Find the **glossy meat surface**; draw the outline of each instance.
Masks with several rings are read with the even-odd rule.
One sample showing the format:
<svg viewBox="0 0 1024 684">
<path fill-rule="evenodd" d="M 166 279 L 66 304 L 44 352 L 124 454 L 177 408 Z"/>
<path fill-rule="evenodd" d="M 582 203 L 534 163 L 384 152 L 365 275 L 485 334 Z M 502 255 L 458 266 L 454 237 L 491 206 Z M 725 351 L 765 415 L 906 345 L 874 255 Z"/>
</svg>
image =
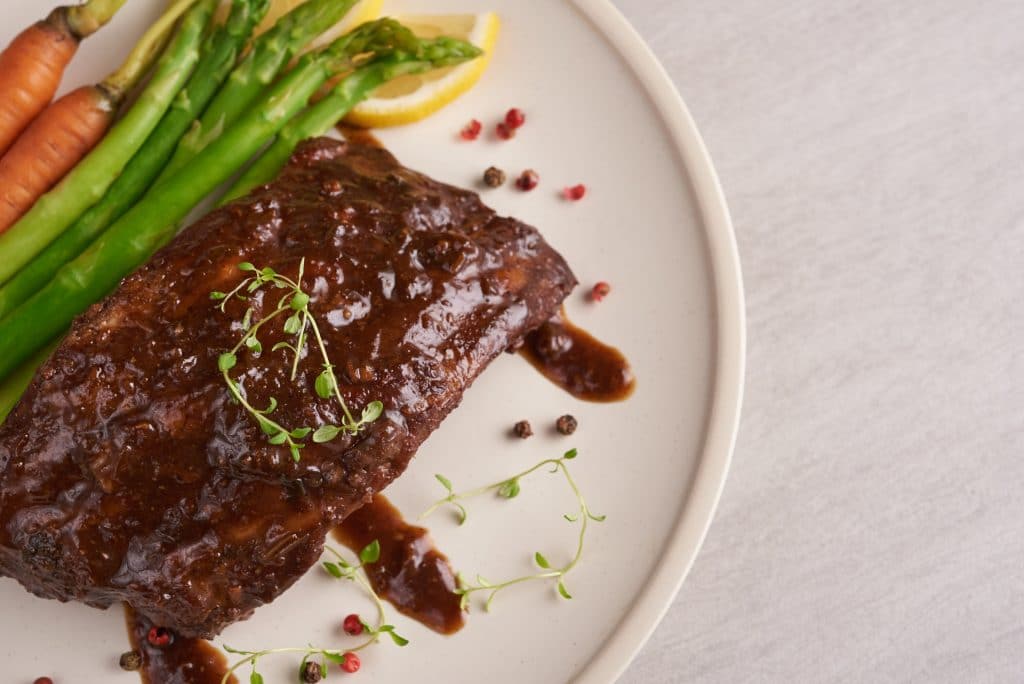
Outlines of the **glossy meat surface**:
<svg viewBox="0 0 1024 684">
<path fill-rule="evenodd" d="M 383 149 L 322 139 L 305 142 L 278 180 L 193 225 L 79 320 L 0 431 L 0 574 L 14 577 L 36 595 L 104 607 L 123 600 L 154 622 L 189 636 L 209 637 L 280 594 L 317 562 L 328 530 L 400 475 L 421 443 L 458 404 L 465 389 L 494 358 L 553 315 L 576 282 L 568 267 L 531 226 L 497 216 L 473 193 L 442 185 L 403 167 Z M 374 399 L 385 403 L 385 416 L 358 435 L 303 449 L 301 462 L 294 463 L 285 447 L 270 445 L 250 416 L 230 400 L 216 360 L 239 339 L 245 303 L 232 300 L 222 314 L 208 295 L 233 289 L 243 278 L 236 265 L 245 260 L 295 278 L 303 257 L 311 311 L 320 324 L 348 404 L 357 412 Z M 313 350 L 300 361 L 298 380 L 289 380 L 291 358 L 270 348 L 285 337 L 278 325 L 261 336 L 263 355 L 242 354 L 232 376 L 242 380 L 250 403 L 262 407 L 277 398 L 275 420 L 289 427 L 342 423 L 337 404 L 319 398 L 312 387 L 322 363 Z M 257 321 L 278 298 L 252 299 Z"/>
</svg>

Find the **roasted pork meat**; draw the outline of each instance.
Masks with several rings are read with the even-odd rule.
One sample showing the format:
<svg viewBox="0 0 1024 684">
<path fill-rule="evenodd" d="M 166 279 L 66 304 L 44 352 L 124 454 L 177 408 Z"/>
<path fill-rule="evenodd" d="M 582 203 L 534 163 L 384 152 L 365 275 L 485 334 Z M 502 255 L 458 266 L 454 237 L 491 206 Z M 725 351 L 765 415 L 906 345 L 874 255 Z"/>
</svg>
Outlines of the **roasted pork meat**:
<svg viewBox="0 0 1024 684">
<path fill-rule="evenodd" d="M 153 621 L 187 636 L 209 637 L 281 594 L 319 559 L 327 531 L 402 474 L 418 447 L 460 401 L 464 391 L 493 359 L 552 316 L 576 283 L 568 266 L 531 226 L 494 214 L 474 193 L 447 186 L 401 166 L 386 150 L 321 138 L 303 143 L 279 179 L 189 227 L 108 297 L 79 318 L 0 431 L 0 571 L 39 596 L 105 607 L 122 600 Z M 258 293 L 248 302 L 232 299 L 221 313 L 210 292 L 230 290 L 242 280 L 241 261 L 268 267 L 295 279 L 304 259 L 303 285 L 338 372 L 342 395 L 355 412 L 376 399 L 384 403 L 384 416 L 356 435 L 304 447 L 296 463 L 286 447 L 271 445 L 249 413 L 231 399 L 218 366 L 218 356 L 239 341 L 244 310 L 251 305 L 257 320 L 277 304 L 277 295 Z M 291 381 L 291 355 L 270 348 L 287 336 L 276 326 L 262 335 L 263 353 L 241 353 L 234 373 L 254 407 L 277 401 L 274 420 L 291 427 L 341 423 L 339 405 L 313 391 L 323 361 L 312 349 L 301 357 L 297 379 Z"/>
</svg>

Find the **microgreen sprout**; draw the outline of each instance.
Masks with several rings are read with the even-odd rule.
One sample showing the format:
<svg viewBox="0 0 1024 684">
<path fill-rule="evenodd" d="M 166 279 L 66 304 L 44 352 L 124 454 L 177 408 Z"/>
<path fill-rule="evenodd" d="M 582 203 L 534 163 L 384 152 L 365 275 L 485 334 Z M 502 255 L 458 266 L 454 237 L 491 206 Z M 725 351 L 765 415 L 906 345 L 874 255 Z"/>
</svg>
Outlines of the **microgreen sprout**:
<svg viewBox="0 0 1024 684">
<path fill-rule="evenodd" d="M 456 492 L 450 480 L 441 474 L 435 476 L 447 492 L 447 496 L 439 500 L 420 516 L 424 519 L 446 504 L 454 507 L 460 525 L 466 522 L 469 513 L 461 501 L 493 492 L 501 498 L 512 499 L 520 494 L 522 478 L 550 465 L 550 472 L 555 473 L 561 471 L 578 502 L 578 511 L 563 517 L 570 523 L 580 523 L 576 553 L 564 566 L 556 567 L 539 551 L 534 553 L 533 561 L 543 571 L 494 584 L 477 574 L 476 583 L 469 583 L 461 573 L 458 577 L 459 585 L 455 592 L 461 596 L 461 606 L 464 610 L 468 608 L 471 595 L 480 592 L 488 594 L 483 607 L 489 611 L 496 595 L 505 588 L 530 581 L 553 580 L 558 593 L 565 599 L 572 599 L 565 583 L 565 576 L 576 567 L 582 558 L 585 538 L 589 521 L 602 522 L 606 516 L 595 515 L 589 508 L 568 468 L 567 462 L 577 458 L 577 449 L 570 449 L 561 458 L 545 460 L 524 471 L 504 480 L 464 492 Z"/>
<path fill-rule="evenodd" d="M 311 433 L 314 443 L 330 442 L 342 434 L 355 435 L 365 426 L 375 421 L 382 415 L 384 407 L 380 401 L 371 402 L 364 408 L 358 421 L 354 418 L 341 393 L 334 365 L 329 358 L 321 331 L 309 308 L 310 296 L 301 286 L 305 268 L 305 259 L 300 262 L 297 279 L 293 280 L 268 267 L 258 268 L 250 262 L 239 263 L 238 269 L 250 275 L 231 291 L 211 293 L 211 299 L 219 303 L 218 308 L 225 313 L 227 304 L 236 299 L 245 302 L 264 288 L 284 291 L 274 309 L 260 320 L 253 322 L 254 310 L 250 305 L 241 319 L 242 337 L 232 349 L 218 356 L 218 365 L 233 400 L 239 404 L 251 415 L 272 445 L 287 446 L 294 460 L 299 462 L 301 449 L 306 446 L 304 441 Z M 295 342 L 280 341 L 272 347 L 272 352 L 282 351 L 293 354 L 290 379 L 295 382 L 298 374 L 298 367 L 311 333 L 322 358 L 322 369 L 314 383 L 316 394 L 323 399 L 336 399 L 344 416 L 342 425 L 325 424 L 315 430 L 311 427 L 288 428 L 271 418 L 278 405 L 276 398 L 271 397 L 268 407 L 262 410 L 255 407 L 248 401 L 241 382 L 232 378 L 230 372 L 237 364 L 243 349 L 254 355 L 261 355 L 264 350 L 259 338 L 260 330 L 282 316 L 287 316 L 281 330 Z"/>
<path fill-rule="evenodd" d="M 226 684 L 235 672 L 247 666 L 251 666 L 250 684 L 261 684 L 264 680 L 258 669 L 259 660 L 266 656 L 280 654 L 303 654 L 299 667 L 300 678 L 308 663 L 319 661 L 321 676 L 325 678 L 329 675 L 328 663 L 344 664 L 346 654 L 359 652 L 378 642 L 383 635 L 387 635 L 397 646 L 405 646 L 410 642 L 396 632 L 394 625 L 388 624 L 385 606 L 365 575 L 365 566 L 375 563 L 380 559 L 381 547 L 379 541 L 375 540 L 360 551 L 358 561 L 348 560 L 342 553 L 330 546 L 324 547 L 334 559 L 322 562 L 322 569 L 333 578 L 357 583 L 374 602 L 377 614 L 376 626 L 372 626 L 365 621 L 360 621 L 368 638 L 358 645 L 350 648 L 334 649 L 315 646 L 266 649 L 257 651 L 238 650 L 224 644 L 223 649 L 229 653 L 244 657 L 231 666 L 222 679 L 220 684 Z"/>
</svg>

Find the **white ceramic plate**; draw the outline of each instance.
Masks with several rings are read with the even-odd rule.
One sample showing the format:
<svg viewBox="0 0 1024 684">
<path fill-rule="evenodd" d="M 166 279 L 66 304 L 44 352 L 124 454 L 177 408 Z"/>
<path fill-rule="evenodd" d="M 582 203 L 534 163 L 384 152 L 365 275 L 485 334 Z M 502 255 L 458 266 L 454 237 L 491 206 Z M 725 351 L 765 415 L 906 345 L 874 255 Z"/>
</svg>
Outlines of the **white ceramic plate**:
<svg viewBox="0 0 1024 684">
<path fill-rule="evenodd" d="M 404 649 L 383 643 L 365 652 L 361 676 L 376 682 L 611 682 L 619 675 L 657 624 L 678 589 L 701 545 L 726 477 L 741 400 L 744 351 L 743 301 L 739 265 L 727 210 L 711 164 L 694 124 L 669 80 L 643 43 L 607 0 L 392 0 L 388 12 L 442 13 L 496 9 L 504 19 L 502 35 L 492 66 L 476 89 L 440 114 L 416 126 L 380 132 L 380 137 L 405 164 L 455 184 L 472 186 L 491 163 L 515 173 L 529 167 L 541 173 L 541 186 L 527 195 L 510 187 L 484 193 L 494 207 L 536 225 L 567 258 L 583 284 L 567 303 L 571 319 L 623 350 L 632 361 L 640 384 L 626 403 L 602 405 L 580 403 L 552 386 L 517 356 L 500 358 L 466 395 L 463 404 L 429 440 L 405 475 L 387 493 L 412 518 L 441 494 L 433 473 L 445 473 L 459 488 L 497 480 L 575 445 L 582 452 L 573 469 L 590 504 L 608 520 L 592 528 L 582 565 L 567 579 L 574 601 L 559 600 L 549 585 L 522 585 L 500 596 L 490 614 L 475 610 L 462 633 L 441 637 L 398 615 L 393 620 L 412 643 Z M 59 684 L 136 681 L 116 667 L 117 656 L 128 647 L 121 613 L 35 599 L 12 580 L 0 580 L 0 667 L 5 682 L 26 683 L 45 673 Z M 560 478 L 540 473 L 523 483 L 523 494 L 513 501 L 474 500 L 469 524 L 461 528 L 441 514 L 427 524 L 457 569 L 495 579 L 529 573 L 535 549 L 559 563 L 573 551 L 575 529 L 561 518 L 574 504 Z M 317 643 L 342 646 L 338 625 L 343 615 L 369 607 L 357 590 L 314 573 L 245 623 L 230 627 L 217 642 L 249 649 Z M 67 87 L 98 80 L 118 63 L 142 28 L 166 4 L 161 0 L 130 0 L 113 24 L 85 44 L 66 79 Z M 530 119 L 514 142 L 459 142 L 455 133 L 473 116 L 492 126 L 509 106 L 523 107 Z M 37 0 L 6 0 L 2 43 L 43 13 Z M 293 658 L 269 658 L 260 666 L 269 682 L 293 682 Z M 569 439 L 548 429 L 557 416 L 569 412 L 579 417 L 580 430 Z M 588 302 L 582 293 L 598 280 L 610 281 L 614 293 L 599 306 Z M 525 443 L 506 437 L 511 423 L 531 419 L 539 434 Z M 588 184 L 589 196 L 575 205 L 560 199 L 559 189 L 578 182 Z"/>
</svg>

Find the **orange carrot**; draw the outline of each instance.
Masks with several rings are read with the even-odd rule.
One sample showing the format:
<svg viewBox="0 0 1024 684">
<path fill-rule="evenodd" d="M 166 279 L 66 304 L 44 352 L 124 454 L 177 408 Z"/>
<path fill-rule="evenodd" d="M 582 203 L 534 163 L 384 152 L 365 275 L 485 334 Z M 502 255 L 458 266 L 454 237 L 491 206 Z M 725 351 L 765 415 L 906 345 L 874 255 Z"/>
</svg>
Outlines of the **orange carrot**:
<svg viewBox="0 0 1024 684">
<path fill-rule="evenodd" d="M 19 135 L 50 102 L 58 87 L 65 68 L 76 53 L 80 40 L 93 33 L 110 20 L 126 0 L 90 0 L 86 5 L 72 7 L 60 7 L 52 11 L 46 20 L 37 23 L 22 32 L 0 54 L 0 154 L 6 151 Z"/>
<path fill-rule="evenodd" d="M 101 140 L 114 121 L 119 107 L 127 95 L 159 54 L 170 35 L 177 19 L 195 0 L 178 0 L 141 39 L 123 65 L 100 84 L 80 88 L 66 95 L 48 107 L 37 117 L 0 160 L 0 234 L 11 227 L 33 206 L 37 199 L 53 187 Z"/>
<path fill-rule="evenodd" d="M 95 85 L 80 88 L 63 97 L 45 110 L 18 139 L 15 144 L 0 161 L 0 232 L 12 225 L 34 204 L 38 197 L 48 191 L 87 153 L 99 142 L 113 121 L 117 108 L 108 95 Z"/>
</svg>

